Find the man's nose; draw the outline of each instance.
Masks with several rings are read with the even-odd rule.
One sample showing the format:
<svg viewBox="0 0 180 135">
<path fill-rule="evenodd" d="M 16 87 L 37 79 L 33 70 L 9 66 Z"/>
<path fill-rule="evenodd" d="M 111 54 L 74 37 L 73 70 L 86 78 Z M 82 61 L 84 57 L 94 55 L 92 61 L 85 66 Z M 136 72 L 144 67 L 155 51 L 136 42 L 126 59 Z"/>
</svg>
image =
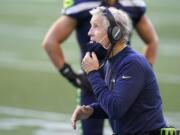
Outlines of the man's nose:
<svg viewBox="0 0 180 135">
<path fill-rule="evenodd" d="M 90 28 L 88 32 L 88 36 L 92 36 L 92 28 Z"/>
</svg>

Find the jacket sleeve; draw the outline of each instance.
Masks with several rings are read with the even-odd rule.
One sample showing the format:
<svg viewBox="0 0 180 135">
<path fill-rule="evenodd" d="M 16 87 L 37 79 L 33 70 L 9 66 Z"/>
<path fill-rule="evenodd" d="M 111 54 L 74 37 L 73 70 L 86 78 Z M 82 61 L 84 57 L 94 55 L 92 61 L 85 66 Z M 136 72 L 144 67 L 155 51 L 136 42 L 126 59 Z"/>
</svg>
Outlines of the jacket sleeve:
<svg viewBox="0 0 180 135">
<path fill-rule="evenodd" d="M 89 106 L 91 107 L 95 110 L 94 111 L 92 115 L 91 114 L 90 118 L 100 119 L 103 119 L 108 118 L 107 114 L 106 114 L 99 104 L 100 103 L 93 103 Z"/>
<path fill-rule="evenodd" d="M 88 79 L 90 82 L 92 86 L 94 93 L 96 96 L 99 104 L 111 119 L 120 119 L 128 110 L 133 104 L 134 100 L 135 101 L 143 87 L 144 83 L 144 77 L 145 79 L 144 71 L 141 65 L 136 62 L 132 61 L 125 64 L 122 67 L 117 73 L 117 77 L 115 81 L 114 88 L 111 90 L 109 90 L 103 79 L 101 77 L 98 71 L 94 71 L 88 74 Z"/>
</svg>

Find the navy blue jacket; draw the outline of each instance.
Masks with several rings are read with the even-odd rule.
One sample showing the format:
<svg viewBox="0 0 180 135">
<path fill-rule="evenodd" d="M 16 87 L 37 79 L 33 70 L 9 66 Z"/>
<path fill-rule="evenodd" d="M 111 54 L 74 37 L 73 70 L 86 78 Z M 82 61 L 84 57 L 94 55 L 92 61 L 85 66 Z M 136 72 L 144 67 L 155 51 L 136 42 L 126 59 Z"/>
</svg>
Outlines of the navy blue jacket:
<svg viewBox="0 0 180 135">
<path fill-rule="evenodd" d="M 108 75 L 110 70 L 106 71 L 106 76 L 105 81 L 100 75 L 99 71 L 93 71 L 88 74 L 88 79 L 92 86 L 94 94 L 97 98 L 97 103 L 89 105 L 94 108 L 94 112 L 91 118 L 109 118 L 111 122 L 114 133 L 122 135 L 128 135 L 136 133 L 142 133 L 153 130 L 158 129 L 162 127 L 167 127 L 163 116 L 162 109 L 162 101 L 160 95 L 159 89 L 155 75 L 151 67 L 145 58 L 141 55 L 129 47 L 126 47 L 120 52 L 111 58 L 109 60 L 109 66 L 111 70 L 110 76 Z"/>
</svg>

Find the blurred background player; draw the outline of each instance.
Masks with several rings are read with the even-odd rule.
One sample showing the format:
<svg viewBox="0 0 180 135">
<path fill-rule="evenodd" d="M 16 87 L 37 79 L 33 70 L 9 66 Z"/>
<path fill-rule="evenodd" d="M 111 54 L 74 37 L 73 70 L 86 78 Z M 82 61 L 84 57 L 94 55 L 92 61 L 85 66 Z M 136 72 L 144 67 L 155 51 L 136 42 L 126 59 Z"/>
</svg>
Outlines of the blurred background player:
<svg viewBox="0 0 180 135">
<path fill-rule="evenodd" d="M 145 45 L 145 49 L 144 54 L 150 64 L 152 65 L 155 63 L 157 51 L 157 43 L 158 39 L 153 26 L 151 22 L 145 13 L 146 11 L 146 6 L 143 0 L 138 0 L 91 0 L 64 0 L 64 7 L 62 16 L 58 18 L 55 22 L 50 28 L 45 37 L 43 43 L 43 45 L 49 57 L 54 65 L 61 74 L 72 84 L 77 88 L 81 88 L 80 103 L 82 105 L 86 105 L 96 101 L 95 95 L 91 92 L 91 88 L 88 82 L 84 73 L 80 74 L 74 72 L 74 71 L 65 59 L 63 52 L 61 48 L 61 44 L 67 39 L 74 30 L 76 31 L 76 36 L 81 53 L 81 60 L 83 57 L 87 49 L 87 44 L 89 41 L 88 32 L 90 28 L 90 23 L 91 16 L 89 12 L 91 9 L 101 5 L 108 7 L 111 6 L 115 7 L 124 11 L 128 14 L 131 19 L 134 28 L 144 43 Z M 90 119 L 92 120 L 83 120 L 82 123 L 83 135 L 103 135 L 103 126 L 104 120 Z M 130 45 L 130 38 L 129 43 Z"/>
</svg>

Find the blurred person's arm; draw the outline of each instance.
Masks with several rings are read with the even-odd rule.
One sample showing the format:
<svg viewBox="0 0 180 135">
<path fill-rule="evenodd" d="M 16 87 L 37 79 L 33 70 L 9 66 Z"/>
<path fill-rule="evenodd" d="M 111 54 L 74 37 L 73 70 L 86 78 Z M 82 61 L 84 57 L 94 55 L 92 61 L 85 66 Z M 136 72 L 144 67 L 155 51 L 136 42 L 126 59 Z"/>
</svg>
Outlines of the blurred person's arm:
<svg viewBox="0 0 180 135">
<path fill-rule="evenodd" d="M 77 23 L 76 19 L 72 18 L 68 16 L 63 15 L 51 26 L 45 37 L 43 42 L 43 46 L 49 57 L 56 68 L 61 74 L 64 77 L 74 86 L 78 88 L 83 88 L 91 92 L 91 87 L 84 74 L 77 74 L 65 60 L 61 46 L 61 45 L 70 35 L 73 31 L 74 30 L 76 29 Z"/>
<path fill-rule="evenodd" d="M 144 42 L 145 44 L 144 52 L 144 56 L 147 58 L 148 62 L 152 65 L 155 63 L 157 55 L 158 45 L 158 37 L 156 33 L 155 29 L 149 18 L 145 15 L 143 15 L 139 21 L 136 26 L 136 30 L 139 35 Z"/>
<path fill-rule="evenodd" d="M 64 66 L 65 61 L 64 57 L 63 52 L 60 45 L 67 39 L 75 28 L 77 24 L 77 21 L 74 19 L 70 17 L 66 16 L 61 16 L 51 27 L 47 33 L 45 37 L 43 42 L 43 46 L 49 57 L 54 65 L 58 70 L 63 68 Z"/>
<path fill-rule="evenodd" d="M 69 37 L 73 30 L 75 30 L 77 23 L 77 22 L 75 19 L 68 16 L 63 15 L 53 24 L 47 33 L 43 42 L 43 46 L 49 57 L 54 65 L 61 74 L 64 77 L 72 84 L 76 87 L 79 88 L 83 87 L 82 86 L 82 80 L 83 78 L 74 72 L 74 71 L 69 64 L 66 63 L 65 60 L 61 46 L 62 43 Z"/>
</svg>

